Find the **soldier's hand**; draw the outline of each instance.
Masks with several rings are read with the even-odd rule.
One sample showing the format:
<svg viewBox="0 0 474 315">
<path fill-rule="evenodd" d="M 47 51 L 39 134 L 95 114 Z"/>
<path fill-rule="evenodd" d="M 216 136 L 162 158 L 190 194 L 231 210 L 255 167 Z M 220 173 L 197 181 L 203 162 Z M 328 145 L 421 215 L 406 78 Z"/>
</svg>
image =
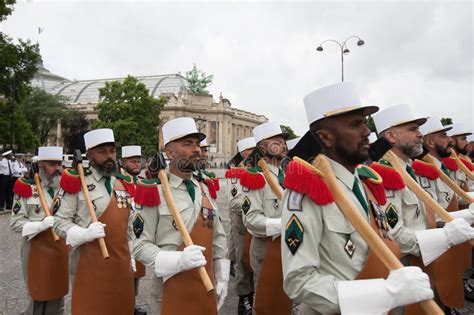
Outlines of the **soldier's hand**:
<svg viewBox="0 0 474 315">
<path fill-rule="evenodd" d="M 433 298 L 434 295 L 430 285 L 429 278 L 426 274 L 422 272 L 420 268 L 412 266 L 413 267 L 405 267 L 395 270 L 390 271 L 389 275 L 385 282 L 386 288 L 388 292 L 389 304 L 391 309 L 401 306 L 415 303 Z"/>
<path fill-rule="evenodd" d="M 452 221 L 445 224 L 444 228 L 443 228 L 446 234 L 448 241 L 449 246 L 453 246 L 457 245 L 474 238 L 474 229 L 463 219 L 457 218 Z"/>
<path fill-rule="evenodd" d="M 215 289 L 217 297 L 217 309 L 219 310 L 222 306 L 224 302 L 228 292 L 228 283 L 230 276 L 230 260 L 226 259 L 218 259 L 214 261 L 214 270 L 216 281 L 216 285 Z"/>
<path fill-rule="evenodd" d="M 197 245 L 192 245 L 185 247 L 179 259 L 178 264 L 180 271 L 184 271 L 192 269 L 206 265 L 206 260 L 203 254 L 205 248 Z"/>
<path fill-rule="evenodd" d="M 90 226 L 86 229 L 84 237 L 85 241 L 88 242 L 92 241 L 96 239 L 105 237 L 105 232 L 104 228 L 106 225 L 100 222 L 97 222 L 90 224 Z"/>
<path fill-rule="evenodd" d="M 449 213 L 455 218 L 459 218 L 464 219 L 467 223 L 471 225 L 474 224 L 474 204 L 471 204 L 469 209 L 460 210 L 458 211 L 453 211 Z"/>
<path fill-rule="evenodd" d="M 41 223 L 41 228 L 40 226 L 41 231 L 47 230 L 49 228 L 53 227 L 54 223 L 55 220 L 53 216 L 46 216 Z"/>
</svg>

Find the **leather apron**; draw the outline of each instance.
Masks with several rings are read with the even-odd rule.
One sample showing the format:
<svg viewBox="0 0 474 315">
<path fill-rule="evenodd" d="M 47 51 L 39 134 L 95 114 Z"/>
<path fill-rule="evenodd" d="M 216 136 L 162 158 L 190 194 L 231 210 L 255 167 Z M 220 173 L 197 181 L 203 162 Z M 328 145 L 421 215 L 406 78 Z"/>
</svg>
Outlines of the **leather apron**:
<svg viewBox="0 0 474 315">
<path fill-rule="evenodd" d="M 472 262 L 472 247 L 469 242 L 465 242 L 465 243 L 458 245 L 464 249 L 462 249 L 463 253 L 463 270 L 466 270 L 471 268 Z M 454 194 L 449 205 L 447 209 L 448 212 L 457 211 L 459 210 L 459 204 L 457 195 Z"/>
<path fill-rule="evenodd" d="M 146 269 L 144 265 L 139 261 L 136 261 L 136 271 L 134 273 L 134 279 L 138 279 L 144 277 L 146 273 Z"/>
<path fill-rule="evenodd" d="M 31 240 L 28 261 L 28 291 L 33 300 L 38 301 L 49 301 L 59 299 L 67 295 L 69 287 L 69 249 L 64 240 L 60 238 L 56 243 L 52 236 L 51 229 L 47 229 L 39 234 Z"/>
<path fill-rule="evenodd" d="M 163 295 L 160 315 L 185 315 L 189 314 L 198 315 L 210 315 L 217 314 L 217 303 L 215 290 L 207 292 L 199 275 L 198 268 L 184 271 L 174 275 L 165 282 L 163 288 Z M 213 243 L 213 227 L 203 216 L 203 212 L 207 209 L 213 210 L 213 206 L 205 194 L 202 194 L 202 208 L 196 222 L 191 231 L 190 236 L 194 244 L 207 248 L 204 253 L 207 262 L 205 266 L 207 273 L 214 284 L 213 257 L 212 253 Z M 184 242 L 177 250 L 183 250 L 185 247 Z M 211 220 L 215 220 L 214 216 Z"/>
<path fill-rule="evenodd" d="M 110 201 L 105 211 L 99 218 L 100 222 L 106 224 L 104 238 L 110 257 L 104 260 L 97 240 L 80 245 L 80 256 L 77 267 L 72 295 L 72 315 L 96 315 L 134 314 L 134 289 L 133 274 L 131 264 L 131 255 L 129 249 L 127 237 L 128 229 L 128 221 L 131 209 L 129 205 L 125 208 L 118 208 L 115 191 L 124 191 L 124 186 L 116 179 Z"/>
<path fill-rule="evenodd" d="M 244 238 L 243 248 L 242 261 L 244 265 L 247 270 L 252 271 L 252 268 L 250 262 L 250 247 L 252 240 L 253 236 L 247 231 Z"/>
</svg>

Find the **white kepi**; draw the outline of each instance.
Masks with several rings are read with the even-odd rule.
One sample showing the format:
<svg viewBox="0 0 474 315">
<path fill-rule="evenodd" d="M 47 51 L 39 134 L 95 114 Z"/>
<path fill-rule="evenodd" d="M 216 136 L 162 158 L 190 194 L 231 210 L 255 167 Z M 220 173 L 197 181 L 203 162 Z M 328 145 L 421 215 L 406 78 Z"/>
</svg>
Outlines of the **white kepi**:
<svg viewBox="0 0 474 315">
<path fill-rule="evenodd" d="M 410 123 L 417 123 L 419 127 L 427 121 L 427 117 L 415 117 L 412 112 L 410 106 L 407 104 L 398 104 L 400 105 L 395 105 L 382 110 L 373 117 L 376 128 L 379 134 L 390 128 L 399 126 Z"/>
<path fill-rule="evenodd" d="M 472 131 L 470 130 L 464 125 L 460 123 L 457 123 L 449 126 L 453 127 L 451 131 L 447 134 L 451 137 L 466 135 L 466 136 L 471 135 L 472 135 Z"/>
<path fill-rule="evenodd" d="M 131 145 L 129 146 L 123 146 L 122 149 L 122 158 L 141 157 L 141 146 Z"/>
<path fill-rule="evenodd" d="M 283 132 L 281 129 L 280 125 L 274 122 L 268 122 L 261 124 L 253 128 L 253 133 L 256 144 L 263 140 L 271 138 L 275 136 L 282 135 L 285 140 L 288 136 L 288 134 Z"/>
<path fill-rule="evenodd" d="M 442 132 L 446 132 L 452 129 L 452 125 L 443 126 L 439 117 L 429 117 L 426 123 L 420 127 L 420 131 L 421 131 L 423 135 L 434 134 L 432 133 Z"/>
<path fill-rule="evenodd" d="M 254 137 L 247 137 L 249 138 L 245 138 L 237 142 L 238 151 L 241 153 L 246 150 L 248 149 L 255 148 L 256 146 L 256 142 Z"/>
<path fill-rule="evenodd" d="M 200 148 L 206 148 L 211 146 L 207 143 L 207 139 L 203 139 L 200 143 Z"/>
<path fill-rule="evenodd" d="M 330 117 L 356 111 L 360 111 L 365 117 L 378 111 L 378 106 L 363 106 L 362 103 L 353 83 L 347 82 L 342 82 L 320 88 L 305 96 L 303 100 L 309 125 L 319 120 Z"/>
<path fill-rule="evenodd" d="M 44 147 L 39 147 L 38 150 L 37 160 L 40 161 L 62 161 L 63 159 L 63 148 L 58 146 L 46 146 Z"/>
<path fill-rule="evenodd" d="M 301 139 L 303 137 L 297 137 L 297 138 L 286 141 L 287 145 L 287 149 L 290 150 L 292 150 Z"/>
<path fill-rule="evenodd" d="M 112 129 L 104 128 L 100 129 L 98 129 L 92 130 L 84 134 L 84 138 L 86 149 L 87 150 L 91 149 L 99 145 L 107 143 L 115 143 L 114 135 Z"/>
<path fill-rule="evenodd" d="M 165 146 L 170 142 L 181 139 L 181 138 L 192 135 L 196 135 L 200 142 L 206 138 L 206 135 L 202 133 L 197 130 L 195 121 L 189 117 L 182 117 L 173 119 L 165 123 L 162 128 L 163 143 Z"/>
</svg>

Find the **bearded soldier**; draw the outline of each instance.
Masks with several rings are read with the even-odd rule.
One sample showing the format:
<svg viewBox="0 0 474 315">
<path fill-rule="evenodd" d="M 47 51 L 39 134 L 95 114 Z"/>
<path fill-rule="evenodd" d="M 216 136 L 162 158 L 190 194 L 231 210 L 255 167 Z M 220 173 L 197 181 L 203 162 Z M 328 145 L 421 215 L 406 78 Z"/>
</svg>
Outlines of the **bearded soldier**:
<svg viewBox="0 0 474 315">
<path fill-rule="evenodd" d="M 68 292 L 69 279 L 68 262 L 69 257 L 68 250 L 64 240 L 55 241 L 52 232 L 54 221 L 54 216 L 46 216 L 40 200 L 38 189 L 42 191 L 46 204 L 54 213 L 59 205 L 59 201 L 56 195 L 59 189 L 59 181 L 62 171 L 62 147 L 38 147 L 40 188 L 36 186 L 33 179 L 20 178 L 16 182 L 14 188 L 14 202 L 10 224 L 13 230 L 22 234 L 21 256 L 23 276 L 28 289 L 28 301 L 27 308 L 22 314 L 64 314 L 64 297 Z"/>
<path fill-rule="evenodd" d="M 151 308 L 153 314 L 217 314 L 217 310 L 222 306 L 226 296 L 229 277 L 230 261 L 226 259 L 227 252 L 226 237 L 216 205 L 210 196 L 208 186 L 194 178 L 193 174 L 201 157 L 200 143 L 206 136 L 197 131 L 193 118 L 183 117 L 167 121 L 162 128 L 162 133 L 166 154 L 170 161 L 166 174 L 170 190 L 166 192 L 156 179 L 138 181 L 135 202 L 138 216 L 134 220 L 133 225 L 136 238 L 134 242 L 134 256 L 147 266 L 154 267 L 155 275 L 152 284 L 152 303 Z M 167 200 L 163 200 L 170 193 L 195 245 L 185 246 Z M 215 281 L 215 290 L 207 292 L 196 268 L 204 266 L 211 279 Z"/>
<path fill-rule="evenodd" d="M 71 273 L 74 278 L 72 297 L 72 314 L 132 314 L 134 309 L 134 297 L 132 261 L 129 245 L 131 237 L 128 226 L 132 198 L 127 188 L 127 183 L 121 179 L 115 177 L 116 167 L 116 155 L 114 135 L 112 129 L 97 129 L 84 134 L 84 138 L 87 151 L 86 155 L 91 167 L 86 171 L 85 182 L 98 222 L 92 223 L 85 195 L 81 188 L 81 180 L 75 170 L 68 169 L 64 172 L 60 182 L 62 190 L 59 194 L 61 204 L 55 216 L 55 230 L 73 249 L 71 261 Z M 110 257 L 105 260 L 101 252 L 98 239 L 104 238 Z"/>
<path fill-rule="evenodd" d="M 294 160 L 288 164 L 285 179 L 286 190 L 282 203 L 282 234 L 285 238 L 282 242 L 282 254 L 285 292 L 300 305 L 300 314 L 324 314 L 331 313 L 354 314 L 383 314 L 394 308 L 432 298 L 433 294 L 427 276 L 417 267 L 403 268 L 389 272 L 373 254 L 364 240 L 346 218 L 334 201 L 334 197 L 320 177 L 319 171 L 304 161 Z M 381 180 L 378 174 L 366 166 L 356 167 L 361 163 L 367 160 L 368 156 L 370 130 L 366 127 L 366 117 L 379 109 L 375 106 L 362 106 L 358 95 L 352 83 L 340 83 L 327 86 L 312 92 L 303 99 L 311 132 L 321 144 L 340 187 L 364 218 L 382 236 L 384 241 L 395 254 L 399 253 L 399 247 L 387 237 L 387 227 L 380 208 L 385 202 L 385 194 L 380 190 Z"/>
</svg>

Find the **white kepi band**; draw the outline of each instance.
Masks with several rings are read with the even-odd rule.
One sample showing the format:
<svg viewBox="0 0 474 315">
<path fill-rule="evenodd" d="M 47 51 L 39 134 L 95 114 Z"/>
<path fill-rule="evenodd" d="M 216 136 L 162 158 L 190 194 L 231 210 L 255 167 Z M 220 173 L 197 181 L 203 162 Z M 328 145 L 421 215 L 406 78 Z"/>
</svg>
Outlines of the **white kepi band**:
<svg viewBox="0 0 474 315">
<path fill-rule="evenodd" d="M 39 147 L 38 149 L 38 153 L 37 157 L 38 161 L 62 161 L 63 159 L 63 148 L 58 146 L 48 146 L 44 147 Z"/>
<path fill-rule="evenodd" d="M 107 143 L 115 143 L 114 135 L 112 129 L 104 128 L 102 129 L 98 129 L 92 130 L 84 134 L 84 138 L 86 150 L 92 149 L 93 148 L 99 145 Z"/>
<path fill-rule="evenodd" d="M 420 127 L 420 131 L 421 131 L 423 135 L 427 135 L 439 132 L 444 132 L 448 131 L 452 129 L 452 125 L 443 126 L 439 117 L 429 117 L 426 123 Z"/>
<path fill-rule="evenodd" d="M 122 149 L 122 158 L 139 157 L 141 157 L 141 146 L 131 145 L 129 146 L 123 146 Z"/>
<path fill-rule="evenodd" d="M 184 137 L 192 135 L 196 135 L 200 142 L 206 138 L 206 135 L 202 133 L 197 131 L 195 120 L 189 117 L 182 117 L 170 120 L 163 125 L 162 129 L 163 143 L 165 146 L 170 142 L 180 139 Z"/>
<path fill-rule="evenodd" d="M 256 146 L 256 142 L 254 138 L 255 137 L 247 137 L 249 138 L 245 138 L 237 142 L 238 151 L 241 153 L 246 150 L 249 149 L 255 148 Z"/>
<path fill-rule="evenodd" d="M 379 134 L 386 130 L 390 128 L 399 126 L 410 123 L 417 123 L 419 127 L 427 121 L 427 117 L 415 117 L 412 112 L 410 106 L 407 104 L 398 104 L 400 105 L 395 105 L 382 110 L 373 117 L 376 128 Z"/>
<path fill-rule="evenodd" d="M 275 136 L 282 135 L 285 139 L 289 136 L 281 130 L 281 126 L 274 122 L 268 122 L 261 124 L 253 128 L 253 133 L 256 144 L 263 140 L 271 138 Z"/>
</svg>

